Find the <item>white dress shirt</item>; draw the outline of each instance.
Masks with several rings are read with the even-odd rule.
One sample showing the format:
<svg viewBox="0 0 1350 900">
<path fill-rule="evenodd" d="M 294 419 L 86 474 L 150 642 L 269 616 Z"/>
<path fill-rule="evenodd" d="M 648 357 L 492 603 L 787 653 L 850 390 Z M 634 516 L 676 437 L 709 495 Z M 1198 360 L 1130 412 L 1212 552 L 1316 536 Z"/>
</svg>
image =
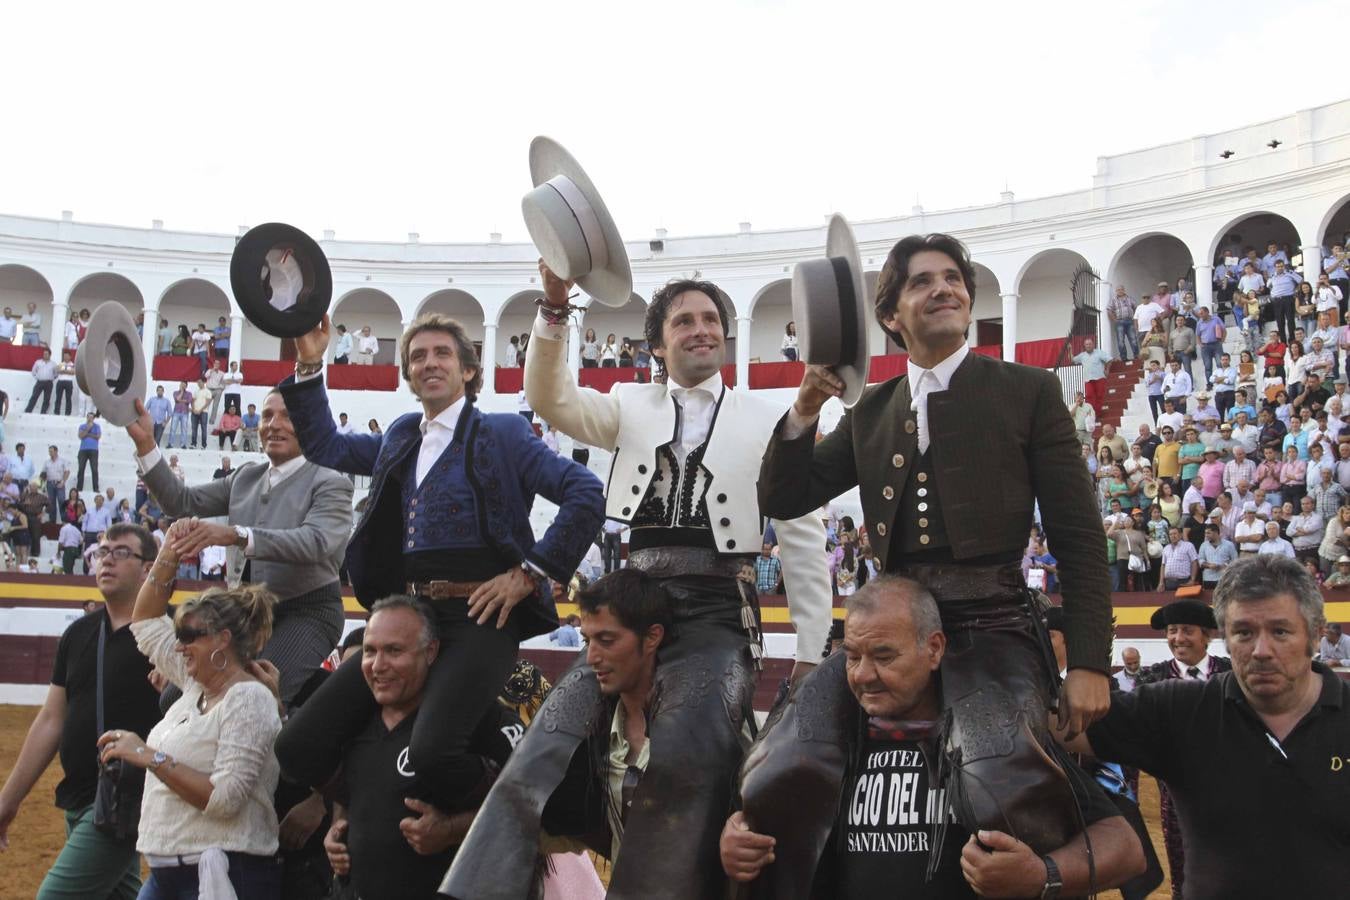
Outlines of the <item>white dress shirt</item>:
<svg viewBox="0 0 1350 900">
<path fill-rule="evenodd" d="M 1207 654 L 1193 666 L 1188 666 L 1179 660 L 1173 659 L 1182 680 L 1192 680 L 1204 682 L 1210 678 L 1212 662 L 1211 658 Z M 1191 667 L 1198 670 L 1195 675 L 1188 674 Z"/>
<path fill-rule="evenodd" d="M 688 388 L 672 385 L 668 390 L 680 409 L 679 434 L 672 447 L 682 466 L 689 453 L 706 441 L 711 428 L 716 405 L 722 394 L 723 384 L 720 371 L 698 384 Z"/>
<path fill-rule="evenodd" d="M 954 374 L 969 353 L 968 345 L 962 344 L 956 351 L 931 369 L 925 369 L 915 363 L 912 355 L 907 362 L 907 371 L 912 398 L 911 409 L 916 412 L 918 444 L 921 453 L 927 452 L 930 440 L 928 431 L 927 400 L 930 393 L 948 390 Z"/>
<path fill-rule="evenodd" d="M 427 419 L 424 415 L 419 427 L 423 436 L 418 455 L 415 473 L 415 485 L 419 486 L 444 451 L 453 441 L 457 424 L 466 398 L 461 394 L 460 398 L 432 419 Z"/>
</svg>

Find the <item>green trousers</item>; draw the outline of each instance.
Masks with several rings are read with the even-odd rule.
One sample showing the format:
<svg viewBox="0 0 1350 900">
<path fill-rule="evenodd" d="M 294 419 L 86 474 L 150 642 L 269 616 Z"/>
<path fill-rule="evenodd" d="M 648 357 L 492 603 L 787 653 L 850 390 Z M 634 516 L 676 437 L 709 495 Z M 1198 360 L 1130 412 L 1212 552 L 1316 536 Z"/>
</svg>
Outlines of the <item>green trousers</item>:
<svg viewBox="0 0 1350 900">
<path fill-rule="evenodd" d="M 135 900 L 141 888 L 140 859 L 134 845 L 111 838 L 98 831 L 93 824 L 93 805 L 65 812 L 67 840 L 40 887 L 35 900 Z"/>
</svg>

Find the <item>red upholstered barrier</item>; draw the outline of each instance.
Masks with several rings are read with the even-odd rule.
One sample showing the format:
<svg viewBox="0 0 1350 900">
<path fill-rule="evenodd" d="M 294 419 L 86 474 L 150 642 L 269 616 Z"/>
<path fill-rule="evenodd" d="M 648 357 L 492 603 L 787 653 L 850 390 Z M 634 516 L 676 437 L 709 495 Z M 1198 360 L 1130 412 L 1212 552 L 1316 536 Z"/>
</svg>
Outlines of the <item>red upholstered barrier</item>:
<svg viewBox="0 0 1350 900">
<path fill-rule="evenodd" d="M 629 367 L 609 367 L 583 368 L 579 371 L 578 380 L 579 385 L 595 389 L 601 393 L 608 393 L 616 383 L 634 382 L 640 372 L 644 382 L 651 382 L 651 370 L 646 368 Z"/>
<path fill-rule="evenodd" d="M 153 360 L 151 373 L 154 380 L 175 382 L 186 381 L 191 384 L 196 382 L 200 376 L 200 364 L 196 356 L 179 356 L 157 355 Z"/>
<path fill-rule="evenodd" d="M 1059 364 L 1061 352 L 1064 346 L 1064 338 L 1053 338 L 1037 341 L 1019 342 L 1016 346 L 1016 362 L 1026 365 L 1044 368 L 1053 368 Z"/>
<path fill-rule="evenodd" d="M 18 370 L 30 370 L 35 362 L 40 359 L 44 348 L 40 346 L 25 346 L 6 343 L 0 343 L 0 368 Z M 60 356 L 54 352 L 53 358 L 59 361 Z"/>
<path fill-rule="evenodd" d="M 523 367 L 503 367 L 495 369 L 494 376 L 494 384 L 496 392 L 500 394 L 515 394 L 523 389 Z"/>
<path fill-rule="evenodd" d="M 398 366 L 379 366 L 337 365 L 327 367 L 327 385 L 330 390 L 342 390 L 393 391 L 397 389 L 399 377 Z"/>
<path fill-rule="evenodd" d="M 288 376 L 293 374 L 295 369 L 295 361 L 245 359 L 241 365 L 241 371 L 244 377 L 244 384 L 252 386 L 275 386 Z"/>
</svg>

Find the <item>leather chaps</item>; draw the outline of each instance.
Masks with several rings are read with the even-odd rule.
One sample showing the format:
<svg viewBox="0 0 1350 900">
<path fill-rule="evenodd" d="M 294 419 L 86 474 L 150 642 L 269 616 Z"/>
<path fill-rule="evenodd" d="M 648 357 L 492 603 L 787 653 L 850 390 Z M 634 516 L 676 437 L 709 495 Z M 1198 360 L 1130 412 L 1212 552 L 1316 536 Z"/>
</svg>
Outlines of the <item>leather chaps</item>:
<svg viewBox="0 0 1350 900">
<path fill-rule="evenodd" d="M 727 888 L 718 852 L 719 835 L 729 813 L 735 780 L 749 742 L 743 730 L 751 712 L 756 673 L 743 622 L 742 590 L 733 579 L 714 576 L 685 576 L 662 580 L 674 613 L 673 635 L 659 650 L 648 719 L 649 761 L 626 814 L 620 852 L 611 876 L 608 897 L 620 900 L 721 898 Z M 606 703 L 583 652 L 547 697 L 486 798 L 439 891 L 442 895 L 469 900 L 521 900 L 531 896 L 542 820 L 551 797 L 609 791 L 604 772 L 573 758 L 579 753 L 605 760 L 613 705 Z M 563 785 L 565 777 L 591 779 L 591 785 Z"/>
</svg>

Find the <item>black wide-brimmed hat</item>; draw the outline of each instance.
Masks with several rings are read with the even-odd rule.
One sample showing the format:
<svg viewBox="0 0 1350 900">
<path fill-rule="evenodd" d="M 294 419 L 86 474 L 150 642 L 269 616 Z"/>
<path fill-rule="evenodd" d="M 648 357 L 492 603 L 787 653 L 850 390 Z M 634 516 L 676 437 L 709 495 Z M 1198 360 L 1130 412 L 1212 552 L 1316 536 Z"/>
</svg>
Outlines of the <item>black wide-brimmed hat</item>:
<svg viewBox="0 0 1350 900">
<path fill-rule="evenodd" d="M 867 381 L 869 363 L 868 334 L 869 311 L 860 256 L 851 227 L 842 216 L 833 215 L 829 223 L 824 257 L 805 260 L 794 267 L 791 288 L 792 306 L 801 359 L 808 364 L 830 367 L 845 385 L 842 401 L 846 407 L 852 407 L 858 400 Z"/>
<path fill-rule="evenodd" d="M 91 313 L 85 337 L 77 349 L 75 365 L 76 380 L 81 390 L 89 396 L 101 415 L 112 425 L 126 427 L 138 419 L 134 400 L 145 400 L 147 388 L 147 371 L 140 338 L 131 314 L 120 303 L 104 302 Z"/>
<path fill-rule="evenodd" d="M 1217 629 L 1217 623 L 1211 606 L 1196 600 L 1184 599 L 1170 602 L 1158 608 L 1150 618 L 1150 625 L 1153 629 L 1163 631 L 1170 625 L 1190 625 L 1210 629 Z"/>
<path fill-rule="evenodd" d="M 305 334 L 319 324 L 330 305 L 332 296 L 332 275 L 325 254 L 313 239 L 295 227 L 280 223 L 269 223 L 254 227 L 238 240 L 231 260 L 230 273 L 232 289 L 237 303 L 246 318 L 261 330 L 275 337 L 294 338 Z"/>
<path fill-rule="evenodd" d="M 522 198 L 522 211 L 529 234 L 545 263 L 560 278 L 573 281 L 590 296 L 608 306 L 621 307 L 629 301 L 633 292 L 631 267 L 621 235 L 601 196 L 578 162 L 556 141 L 540 135 L 531 142 L 529 161 L 533 189 Z"/>
</svg>

